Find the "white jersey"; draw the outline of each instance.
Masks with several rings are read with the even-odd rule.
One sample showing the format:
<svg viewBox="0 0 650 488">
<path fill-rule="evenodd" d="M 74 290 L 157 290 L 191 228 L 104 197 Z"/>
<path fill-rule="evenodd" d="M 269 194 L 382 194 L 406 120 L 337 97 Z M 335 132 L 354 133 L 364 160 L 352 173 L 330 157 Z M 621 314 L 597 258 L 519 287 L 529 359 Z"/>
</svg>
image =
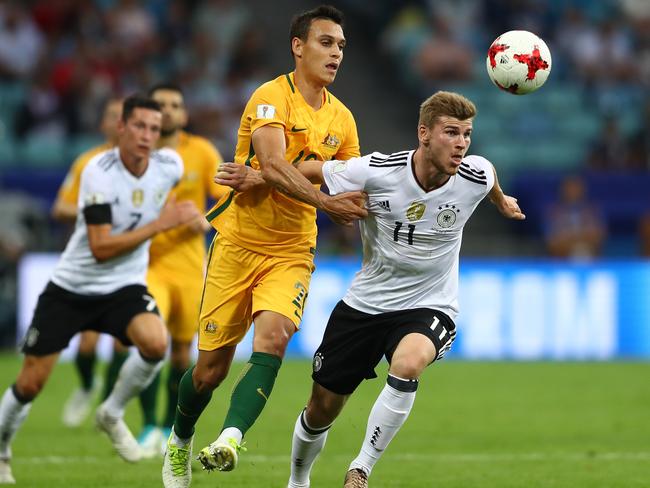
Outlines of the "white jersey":
<svg viewBox="0 0 650 488">
<path fill-rule="evenodd" d="M 110 203 L 112 226 L 111 234 L 120 234 L 148 224 L 157 218 L 170 190 L 177 184 L 183 173 L 183 164 L 179 154 L 168 148 L 152 151 L 147 169 L 142 176 L 137 177 L 128 171 L 121 161 L 118 148 L 112 148 L 93 157 L 82 171 L 75 229 L 51 277 L 52 282 L 69 291 L 84 295 L 101 295 L 110 293 L 128 285 L 145 284 L 150 240 L 145 241 L 130 251 L 100 263 L 94 257 L 89 246 L 87 231 L 83 210 L 87 205 Z"/>
<path fill-rule="evenodd" d="M 463 227 L 479 203 L 491 189 L 494 183 L 493 167 L 489 161 L 479 156 L 467 156 L 463 160 L 457 174 L 453 176 L 441 187 L 428 192 L 421 187 L 415 178 L 412 159 L 414 151 L 405 151 L 387 155 L 375 153 L 346 161 L 327 161 L 323 166 L 324 180 L 332 194 L 348 191 L 362 190 L 368 194 L 368 217 L 360 223 L 363 246 L 363 264 L 343 299 L 350 306 L 363 312 L 374 314 L 416 308 L 429 308 L 443 311 L 454 319 L 458 312 L 458 289 L 459 257 Z"/>
</svg>

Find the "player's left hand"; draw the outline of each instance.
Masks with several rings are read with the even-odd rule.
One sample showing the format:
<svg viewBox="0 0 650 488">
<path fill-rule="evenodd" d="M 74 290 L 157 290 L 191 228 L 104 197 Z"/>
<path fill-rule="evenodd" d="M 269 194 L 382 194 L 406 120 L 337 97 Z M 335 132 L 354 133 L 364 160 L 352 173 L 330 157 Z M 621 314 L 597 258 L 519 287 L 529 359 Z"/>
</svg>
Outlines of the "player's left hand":
<svg viewBox="0 0 650 488">
<path fill-rule="evenodd" d="M 503 198 L 495 204 L 499 210 L 501 214 L 508 218 L 519 220 L 523 220 L 527 217 L 522 212 L 517 202 L 517 199 L 511 196 L 507 195 L 503 195 Z"/>
<path fill-rule="evenodd" d="M 239 192 L 243 192 L 249 190 L 254 187 L 266 183 L 261 176 L 260 172 L 246 165 L 229 162 L 224 162 L 219 165 L 217 174 L 215 175 L 214 180 L 217 184 L 230 187 Z"/>
</svg>

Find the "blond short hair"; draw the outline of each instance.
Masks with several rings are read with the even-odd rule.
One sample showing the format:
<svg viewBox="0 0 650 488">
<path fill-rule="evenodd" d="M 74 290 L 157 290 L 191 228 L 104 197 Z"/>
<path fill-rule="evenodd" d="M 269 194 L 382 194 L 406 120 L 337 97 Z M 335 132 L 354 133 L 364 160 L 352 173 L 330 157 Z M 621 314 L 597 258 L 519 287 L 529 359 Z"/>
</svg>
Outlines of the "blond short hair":
<svg viewBox="0 0 650 488">
<path fill-rule="evenodd" d="M 453 92 L 442 91 L 438 91 L 423 102 L 420 107 L 419 124 L 431 128 L 436 122 L 438 117 L 443 116 L 453 117 L 460 120 L 466 120 L 475 117 L 477 113 L 477 109 L 473 102 L 461 95 Z"/>
</svg>

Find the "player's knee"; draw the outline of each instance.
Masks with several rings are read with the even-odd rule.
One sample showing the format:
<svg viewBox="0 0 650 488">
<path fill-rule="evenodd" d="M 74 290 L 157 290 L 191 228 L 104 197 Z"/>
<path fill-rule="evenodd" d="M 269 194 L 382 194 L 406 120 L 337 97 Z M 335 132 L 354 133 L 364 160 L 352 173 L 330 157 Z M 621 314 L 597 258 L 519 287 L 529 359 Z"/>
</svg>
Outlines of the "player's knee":
<svg viewBox="0 0 650 488">
<path fill-rule="evenodd" d="M 193 380 L 195 389 L 200 393 L 207 393 L 212 391 L 220 385 L 226 377 L 229 369 L 220 366 L 212 368 L 202 368 L 195 367 L 193 373 Z"/>
<path fill-rule="evenodd" d="M 31 375 L 29 376 L 21 375 L 16 381 L 14 388 L 14 392 L 17 398 L 18 398 L 24 403 L 32 401 L 43 389 L 45 382 L 44 380 Z"/>
<path fill-rule="evenodd" d="M 267 353 L 282 358 L 284 357 L 289 342 L 296 329 L 294 323 L 286 317 L 281 317 L 276 314 L 272 314 L 268 315 L 260 314 L 257 319 L 259 323 L 257 323 L 253 340 L 253 351 Z"/>
<path fill-rule="evenodd" d="M 408 379 L 417 379 L 429 363 L 429 358 L 425 355 L 412 354 L 414 355 L 403 356 L 394 360 L 391 365 L 390 370 L 391 373 L 401 378 Z"/>
<path fill-rule="evenodd" d="M 141 355 L 146 358 L 150 361 L 155 361 L 164 359 L 166 353 L 167 347 L 167 343 L 166 338 L 162 337 L 155 338 L 155 337 L 142 344 L 140 344 L 138 348 Z"/>
</svg>

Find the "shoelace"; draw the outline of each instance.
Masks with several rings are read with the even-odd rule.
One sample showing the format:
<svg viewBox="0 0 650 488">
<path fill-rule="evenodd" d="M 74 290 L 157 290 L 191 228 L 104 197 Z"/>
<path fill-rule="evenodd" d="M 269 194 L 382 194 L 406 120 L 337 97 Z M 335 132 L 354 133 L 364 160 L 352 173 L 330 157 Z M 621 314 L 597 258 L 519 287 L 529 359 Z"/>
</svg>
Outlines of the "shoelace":
<svg viewBox="0 0 650 488">
<path fill-rule="evenodd" d="M 352 471 L 347 480 L 346 487 L 352 481 L 352 486 L 362 488 L 367 487 L 367 476 L 364 471 L 357 468 L 352 470 Z"/>
<path fill-rule="evenodd" d="M 176 446 L 169 444 L 169 453 L 170 463 L 172 470 L 173 474 L 177 476 L 182 476 L 187 473 L 188 465 L 189 449 Z"/>
<path fill-rule="evenodd" d="M 237 453 L 244 452 L 248 450 L 245 446 L 245 441 L 240 444 L 237 443 L 235 439 L 229 437 L 228 442 L 234 449 L 235 449 Z"/>
</svg>

